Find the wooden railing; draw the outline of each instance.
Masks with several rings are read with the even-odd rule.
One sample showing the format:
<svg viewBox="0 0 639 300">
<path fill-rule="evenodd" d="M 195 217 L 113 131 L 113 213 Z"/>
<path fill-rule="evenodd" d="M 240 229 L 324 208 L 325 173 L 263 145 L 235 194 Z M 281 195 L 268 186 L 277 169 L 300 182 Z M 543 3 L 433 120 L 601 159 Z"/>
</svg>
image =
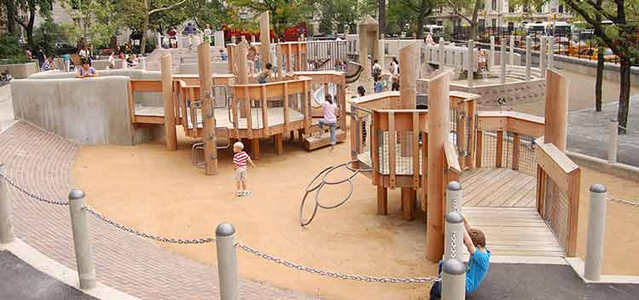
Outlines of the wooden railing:
<svg viewBox="0 0 639 300">
<path fill-rule="evenodd" d="M 163 109 L 153 109 L 153 107 L 147 107 L 142 111 L 136 111 L 135 94 L 138 93 L 162 93 L 162 81 L 159 79 L 129 79 L 128 97 L 128 101 L 130 120 L 132 124 L 164 124 L 164 116 Z M 158 108 L 162 107 L 162 103 L 160 99 Z"/>
<path fill-rule="evenodd" d="M 475 166 L 480 167 L 511 168 L 532 176 L 536 175 L 536 164 L 534 154 L 535 140 L 544 135 L 544 118 L 517 112 L 507 111 L 498 112 L 490 111 L 480 111 L 477 118 L 478 122 L 476 134 L 476 159 Z"/>
<path fill-rule="evenodd" d="M 540 215 L 548 224 L 552 230 L 560 244 L 564 247 L 567 256 L 572 257 L 576 256 L 577 235 L 579 207 L 581 171 L 579 167 L 573 162 L 561 151 L 552 144 L 545 144 L 541 141 L 537 146 L 535 151 L 537 163 L 537 208 Z"/>
</svg>

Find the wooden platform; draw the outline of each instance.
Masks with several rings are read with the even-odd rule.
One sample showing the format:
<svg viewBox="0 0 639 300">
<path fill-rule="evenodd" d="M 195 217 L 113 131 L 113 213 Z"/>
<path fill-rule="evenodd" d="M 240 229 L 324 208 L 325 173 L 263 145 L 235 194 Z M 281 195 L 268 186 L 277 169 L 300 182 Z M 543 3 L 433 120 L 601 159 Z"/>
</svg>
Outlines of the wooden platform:
<svg viewBox="0 0 639 300">
<path fill-rule="evenodd" d="M 487 207 L 525 207 L 534 208 L 536 204 L 536 178 L 511 169 L 503 168 L 480 168 L 463 171 L 461 179 L 464 197 L 464 206 Z"/>
<path fill-rule="evenodd" d="M 473 227 L 479 228 L 486 234 L 487 246 L 493 256 L 527 256 L 550 257 L 559 257 L 564 256 L 564 251 L 547 225 L 540 217 L 535 208 L 470 207 L 464 207 L 462 211 Z"/>
<path fill-rule="evenodd" d="M 466 171 L 461 176 L 464 200 L 463 214 L 467 217 L 472 226 L 481 229 L 486 234 L 488 247 L 493 256 L 519 256 L 560 257 L 564 256 L 564 250 L 558 242 L 550 228 L 539 215 L 535 207 L 536 203 L 536 178 L 511 169 L 503 168 L 494 169 L 480 168 Z"/>
</svg>

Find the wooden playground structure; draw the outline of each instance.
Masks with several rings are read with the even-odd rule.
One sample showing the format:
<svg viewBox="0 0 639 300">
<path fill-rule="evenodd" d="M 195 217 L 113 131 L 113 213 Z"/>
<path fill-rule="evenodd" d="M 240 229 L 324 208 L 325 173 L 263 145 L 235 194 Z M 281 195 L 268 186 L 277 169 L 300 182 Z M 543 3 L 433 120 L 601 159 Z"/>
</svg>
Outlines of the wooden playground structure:
<svg viewBox="0 0 639 300">
<path fill-rule="evenodd" d="M 465 191 L 463 212 L 471 222 L 486 232 L 493 255 L 508 256 L 537 256 L 544 257 L 575 256 L 580 188 L 580 168 L 565 155 L 567 122 L 567 80 L 553 69 L 546 70 L 546 111 L 545 118 L 509 111 L 478 111 L 476 103 L 478 95 L 449 91 L 450 71 L 442 71 L 428 79 L 427 109 L 416 109 L 415 87 L 403 82 L 416 82 L 416 72 L 410 72 L 411 46 L 400 49 L 400 64 L 402 68 L 400 92 L 385 92 L 351 100 L 351 158 L 359 168 L 371 168 L 372 172 L 366 173 L 377 188 L 377 212 L 381 215 L 388 214 L 388 189 L 401 188 L 401 216 L 408 221 L 414 219 L 418 205 L 425 212 L 427 228 L 427 256 L 432 262 L 441 259 L 444 249 L 444 216 L 446 212 L 446 185 L 452 181 L 460 181 Z"/>
</svg>

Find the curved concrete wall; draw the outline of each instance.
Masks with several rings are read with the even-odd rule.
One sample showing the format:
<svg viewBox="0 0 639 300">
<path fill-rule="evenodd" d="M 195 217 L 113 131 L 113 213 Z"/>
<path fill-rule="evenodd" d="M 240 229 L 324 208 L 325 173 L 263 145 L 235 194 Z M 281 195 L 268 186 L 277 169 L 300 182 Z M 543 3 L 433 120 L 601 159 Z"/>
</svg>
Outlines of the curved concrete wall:
<svg viewBox="0 0 639 300">
<path fill-rule="evenodd" d="M 107 70 L 99 72 L 100 77 L 80 79 L 74 78 L 74 73 L 56 72 L 44 72 L 35 74 L 26 79 L 12 81 L 11 88 L 14 111 L 16 118 L 24 119 L 54 133 L 83 144 L 93 145 L 98 144 L 111 144 L 130 145 L 136 142 L 148 139 L 143 130 L 135 130 L 130 120 L 128 101 L 128 84 L 130 79 L 160 79 L 160 72 L 153 72 L 138 70 Z M 163 106 L 163 101 L 160 93 L 134 93 L 134 100 L 136 104 Z"/>
</svg>

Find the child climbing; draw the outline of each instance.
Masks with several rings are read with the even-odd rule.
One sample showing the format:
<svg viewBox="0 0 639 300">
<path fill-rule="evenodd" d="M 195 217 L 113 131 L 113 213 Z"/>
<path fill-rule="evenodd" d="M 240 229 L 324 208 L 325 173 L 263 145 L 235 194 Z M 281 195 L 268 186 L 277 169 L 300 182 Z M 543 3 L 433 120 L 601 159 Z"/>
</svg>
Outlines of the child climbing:
<svg viewBox="0 0 639 300">
<path fill-rule="evenodd" d="M 466 295 L 468 295 L 475 291 L 479 286 L 487 273 L 489 268 L 491 253 L 486 247 L 486 238 L 483 232 L 472 227 L 464 216 L 464 225 L 465 229 L 464 236 L 464 243 L 468 251 L 471 255 L 467 267 L 465 285 Z M 441 282 L 435 282 L 432 287 L 430 293 L 430 300 L 440 299 L 441 295 Z M 439 272 L 441 275 L 442 263 L 440 260 L 439 268 Z"/>
<path fill-rule="evenodd" d="M 247 189 L 247 163 L 251 163 L 251 166 L 256 167 L 248 154 L 243 150 L 244 146 L 242 142 L 238 141 L 233 146 L 234 153 L 233 158 L 234 167 L 235 171 L 236 191 L 236 196 L 239 197 L 243 196 L 247 196 L 251 193 Z"/>
<path fill-rule="evenodd" d="M 333 150 L 336 143 L 336 123 L 337 121 L 335 112 L 338 106 L 333 102 L 332 97 L 329 93 L 325 97 L 325 102 L 322 103 L 323 115 L 323 119 L 319 120 L 318 125 L 322 131 L 325 125 L 329 126 L 330 136 L 331 150 Z"/>
<path fill-rule="evenodd" d="M 268 78 L 270 78 L 272 74 L 272 65 L 269 63 L 267 63 L 265 69 L 260 73 L 256 76 L 256 81 L 261 84 L 267 83 Z"/>
</svg>

